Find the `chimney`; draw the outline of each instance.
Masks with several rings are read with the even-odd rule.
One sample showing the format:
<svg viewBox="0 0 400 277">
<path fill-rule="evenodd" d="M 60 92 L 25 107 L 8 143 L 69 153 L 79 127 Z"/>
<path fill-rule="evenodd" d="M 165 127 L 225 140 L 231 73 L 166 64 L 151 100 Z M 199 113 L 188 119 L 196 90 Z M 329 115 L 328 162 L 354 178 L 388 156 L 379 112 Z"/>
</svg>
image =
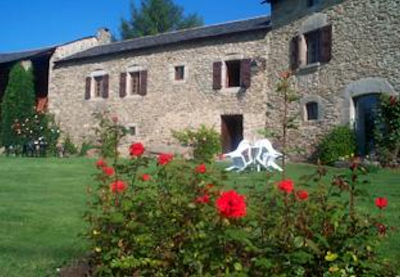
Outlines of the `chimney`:
<svg viewBox="0 0 400 277">
<path fill-rule="evenodd" d="M 97 36 L 96 34 L 97 39 L 99 42 L 99 44 L 106 44 L 111 43 L 112 39 L 112 36 L 110 30 L 107 28 L 100 28 L 97 32 Z"/>
</svg>

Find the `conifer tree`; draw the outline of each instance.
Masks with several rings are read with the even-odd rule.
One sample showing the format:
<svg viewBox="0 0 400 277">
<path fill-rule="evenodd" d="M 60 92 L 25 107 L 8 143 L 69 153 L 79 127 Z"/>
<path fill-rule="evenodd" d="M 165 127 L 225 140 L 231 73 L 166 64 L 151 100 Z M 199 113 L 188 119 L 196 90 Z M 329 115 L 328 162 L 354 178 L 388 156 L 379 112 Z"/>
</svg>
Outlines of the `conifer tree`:
<svg viewBox="0 0 400 277">
<path fill-rule="evenodd" d="M 28 138 L 19 134 L 18 135 L 18 130 L 24 128 L 26 119 L 30 120 L 33 116 L 35 112 L 34 105 L 35 107 L 34 79 L 32 69 L 25 70 L 25 69 L 19 62 L 11 69 L 8 82 L 1 106 L 1 144 L 4 146 L 22 147 Z"/>
<path fill-rule="evenodd" d="M 136 8 L 133 1 L 131 3 L 131 18 L 127 20 L 122 18 L 120 29 L 122 39 L 127 39 L 149 35 L 155 35 L 161 33 L 183 29 L 200 26 L 203 25 L 203 20 L 199 15 L 195 14 L 184 15 L 184 11 L 182 7 L 174 3 L 173 0 L 141 0 L 140 10 Z"/>
</svg>

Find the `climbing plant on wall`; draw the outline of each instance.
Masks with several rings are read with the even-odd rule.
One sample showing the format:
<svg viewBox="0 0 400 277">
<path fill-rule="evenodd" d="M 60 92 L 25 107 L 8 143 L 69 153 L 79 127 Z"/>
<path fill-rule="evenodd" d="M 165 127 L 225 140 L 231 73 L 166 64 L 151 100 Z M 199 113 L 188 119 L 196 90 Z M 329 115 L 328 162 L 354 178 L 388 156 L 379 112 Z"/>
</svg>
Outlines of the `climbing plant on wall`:
<svg viewBox="0 0 400 277">
<path fill-rule="evenodd" d="M 381 164 L 385 166 L 394 166 L 398 165 L 398 160 L 400 152 L 400 102 L 399 97 L 384 95 L 386 94 L 382 94 L 380 103 L 379 110 L 376 122 L 376 127 L 374 135 L 377 145 L 377 151 Z"/>
</svg>

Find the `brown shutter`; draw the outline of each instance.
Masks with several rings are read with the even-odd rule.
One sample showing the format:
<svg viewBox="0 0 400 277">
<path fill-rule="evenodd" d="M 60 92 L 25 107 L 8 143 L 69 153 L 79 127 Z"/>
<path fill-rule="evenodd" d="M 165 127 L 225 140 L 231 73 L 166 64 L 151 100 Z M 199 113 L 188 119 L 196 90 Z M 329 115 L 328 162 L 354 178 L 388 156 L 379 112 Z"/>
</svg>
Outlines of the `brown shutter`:
<svg viewBox="0 0 400 277">
<path fill-rule="evenodd" d="M 90 77 L 86 77 L 85 93 L 85 100 L 89 100 L 91 97 L 91 84 L 92 78 Z"/>
<path fill-rule="evenodd" d="M 102 96 L 104 99 L 108 98 L 109 94 L 109 75 L 105 75 L 101 78 L 103 78 L 103 89 L 102 93 L 103 92 Z"/>
<path fill-rule="evenodd" d="M 126 78 L 127 74 L 125 72 L 120 74 L 120 81 L 119 85 L 120 87 L 119 94 L 120 98 L 124 98 L 126 95 Z"/>
<path fill-rule="evenodd" d="M 292 70 L 296 70 L 298 68 L 299 64 L 299 48 L 300 36 L 296 36 L 291 40 L 290 47 L 290 54 L 291 52 L 290 61 L 290 67 Z"/>
<path fill-rule="evenodd" d="M 320 57 L 320 62 L 328 62 L 331 60 L 332 56 L 332 25 L 328 25 L 320 29 Z"/>
<path fill-rule="evenodd" d="M 251 81 L 251 59 L 243 59 L 242 61 L 241 59 L 240 77 L 241 83 L 241 87 L 246 89 L 250 87 Z"/>
<path fill-rule="evenodd" d="M 141 71 L 140 74 L 140 84 L 139 93 L 141 96 L 145 96 L 147 93 L 147 80 L 148 75 L 147 71 Z"/>
<path fill-rule="evenodd" d="M 222 87 L 222 62 L 214 62 L 213 67 L 213 89 L 216 90 L 220 90 Z"/>
</svg>

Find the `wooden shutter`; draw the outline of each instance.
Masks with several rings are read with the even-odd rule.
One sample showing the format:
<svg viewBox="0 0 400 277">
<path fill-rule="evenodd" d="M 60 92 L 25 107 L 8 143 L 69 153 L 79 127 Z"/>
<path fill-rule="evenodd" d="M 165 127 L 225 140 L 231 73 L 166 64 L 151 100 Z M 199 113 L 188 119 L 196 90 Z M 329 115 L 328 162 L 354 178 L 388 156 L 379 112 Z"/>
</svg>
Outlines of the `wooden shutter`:
<svg viewBox="0 0 400 277">
<path fill-rule="evenodd" d="M 290 67 L 292 70 L 296 70 L 298 68 L 299 64 L 299 46 L 300 38 L 298 35 L 291 40 L 290 47 L 290 54 L 291 52 L 290 61 Z"/>
<path fill-rule="evenodd" d="M 140 74 L 140 84 L 139 93 L 141 96 L 145 96 L 147 93 L 147 83 L 148 75 L 147 71 L 141 71 Z"/>
<path fill-rule="evenodd" d="M 319 49 L 320 49 L 319 57 L 319 61 L 322 62 L 328 62 L 331 60 L 332 56 L 332 25 L 328 25 L 320 29 L 320 45 Z"/>
<path fill-rule="evenodd" d="M 126 78 L 127 74 L 125 72 L 120 74 L 119 90 L 119 94 L 120 98 L 124 98 L 126 95 Z"/>
<path fill-rule="evenodd" d="M 109 94 L 109 75 L 105 75 L 101 78 L 103 78 L 103 87 L 102 96 L 104 99 L 108 98 Z"/>
<path fill-rule="evenodd" d="M 213 89 L 216 90 L 220 90 L 222 87 L 222 62 L 214 62 L 213 67 Z"/>
<path fill-rule="evenodd" d="M 251 81 L 251 59 L 243 59 L 242 61 L 241 59 L 240 73 L 241 87 L 246 89 L 250 87 Z"/>
<path fill-rule="evenodd" d="M 92 78 L 90 77 L 86 77 L 85 93 L 85 100 L 89 100 L 91 97 L 91 84 Z"/>
</svg>

